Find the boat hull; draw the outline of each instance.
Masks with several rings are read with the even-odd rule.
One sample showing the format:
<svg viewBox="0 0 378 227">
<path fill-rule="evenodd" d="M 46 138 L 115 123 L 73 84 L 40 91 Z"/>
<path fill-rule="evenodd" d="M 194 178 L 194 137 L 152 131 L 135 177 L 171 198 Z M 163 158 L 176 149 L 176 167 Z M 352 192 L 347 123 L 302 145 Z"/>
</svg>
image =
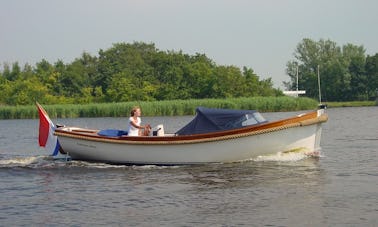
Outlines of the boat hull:
<svg viewBox="0 0 378 227">
<path fill-rule="evenodd" d="M 288 124 L 282 124 L 278 126 L 261 128 L 250 131 L 246 131 L 222 135 L 218 135 L 213 138 L 200 137 L 192 140 L 190 137 L 176 138 L 171 137 L 161 138 L 153 137 L 152 141 L 145 138 L 140 138 L 132 140 L 107 139 L 99 138 L 92 136 L 85 136 L 71 135 L 63 130 L 57 133 L 59 141 L 63 149 L 72 159 L 122 164 L 149 164 L 168 165 L 191 164 L 236 162 L 255 158 L 262 155 L 274 154 L 278 152 L 283 152 L 298 151 L 310 154 L 320 151 L 321 124 L 327 119 L 317 116 L 315 120 L 310 119 L 311 123 L 305 123 L 305 121 L 299 121 Z"/>
</svg>

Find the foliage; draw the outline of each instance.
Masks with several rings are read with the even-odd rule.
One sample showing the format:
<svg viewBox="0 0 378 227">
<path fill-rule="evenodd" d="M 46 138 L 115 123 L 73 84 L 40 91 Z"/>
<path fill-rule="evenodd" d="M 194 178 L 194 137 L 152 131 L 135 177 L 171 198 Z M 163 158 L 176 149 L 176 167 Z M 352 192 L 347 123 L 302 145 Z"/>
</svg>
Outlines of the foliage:
<svg viewBox="0 0 378 227">
<path fill-rule="evenodd" d="M 271 79 L 261 80 L 252 70 L 245 67 L 241 69 L 234 66 L 218 66 L 213 61 L 203 54 L 188 55 L 181 52 L 169 51 L 159 51 L 154 44 L 148 44 L 140 42 L 132 43 L 117 43 L 107 50 L 100 50 L 97 57 L 84 52 L 81 57 L 68 64 L 64 63 L 60 60 L 53 64 L 43 59 L 34 66 L 27 65 L 23 68 L 16 62 L 11 65 L 3 64 L 3 70 L 0 74 L 0 88 L 2 92 L 0 99 L 0 104 L 11 105 L 29 105 L 37 101 L 48 104 L 107 102 L 149 101 L 158 100 L 191 99 L 244 97 L 257 96 L 278 96 L 282 95 L 281 91 L 274 89 Z"/>
<path fill-rule="evenodd" d="M 296 88 L 296 78 L 297 68 L 299 71 L 299 81 L 298 85 L 300 90 L 306 90 L 306 96 L 313 98 L 318 98 L 318 67 L 321 80 L 321 89 L 324 97 L 329 101 L 371 100 L 376 96 L 375 92 L 378 87 L 378 54 L 371 57 L 365 55 L 365 50 L 363 46 L 359 46 L 348 44 L 341 47 L 331 40 L 320 40 L 317 42 L 310 39 L 304 39 L 298 44 L 294 54 L 295 60 L 288 61 L 286 71 L 290 78 L 290 82 L 283 83 L 288 89 L 292 89 Z"/>
</svg>

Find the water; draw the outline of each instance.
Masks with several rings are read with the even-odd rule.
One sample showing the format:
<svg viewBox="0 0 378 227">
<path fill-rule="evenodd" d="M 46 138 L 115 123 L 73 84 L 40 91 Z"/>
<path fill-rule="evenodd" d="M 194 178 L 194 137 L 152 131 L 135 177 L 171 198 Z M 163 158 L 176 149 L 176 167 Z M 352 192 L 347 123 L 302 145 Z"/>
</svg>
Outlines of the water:
<svg viewBox="0 0 378 227">
<path fill-rule="evenodd" d="M 322 154 L 321 158 L 310 158 L 294 153 L 273 155 L 242 163 L 163 167 L 159 166 L 134 166 L 112 165 L 77 161 L 67 162 L 52 160 L 37 144 L 38 120 L 0 120 L 0 226 L 37 226 L 41 225 L 76 226 L 104 225 L 121 226 L 262 226 L 378 226 L 378 107 L 365 108 L 341 108 L 328 110 L 330 120 L 323 126 Z M 70 125 L 78 125 L 83 127 L 116 128 L 126 124 L 126 119 L 120 118 L 57 119 L 53 121 Z M 143 118 L 144 122 L 149 122 L 153 125 L 163 123 L 166 132 L 172 132 L 189 121 L 192 117 L 182 117 L 176 118 L 163 117 L 159 118 Z M 276 118 L 277 113 L 266 113 L 265 115 L 269 120 Z M 278 113 L 282 117 L 290 116 L 294 113 Z"/>
</svg>

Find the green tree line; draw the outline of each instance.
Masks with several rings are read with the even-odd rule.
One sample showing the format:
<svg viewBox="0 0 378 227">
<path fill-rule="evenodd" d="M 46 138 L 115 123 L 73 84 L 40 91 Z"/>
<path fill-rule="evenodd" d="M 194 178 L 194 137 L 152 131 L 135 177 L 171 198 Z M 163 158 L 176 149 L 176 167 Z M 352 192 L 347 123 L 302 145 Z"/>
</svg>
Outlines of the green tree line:
<svg viewBox="0 0 378 227">
<path fill-rule="evenodd" d="M 353 101 L 374 100 L 377 94 L 378 84 L 378 53 L 372 56 L 366 55 L 365 50 L 362 46 L 357 46 L 350 43 L 339 47 L 334 41 L 320 39 L 318 42 L 310 39 L 303 39 L 297 46 L 294 53 L 294 60 L 288 61 L 286 71 L 290 78 L 290 81 L 284 83 L 287 88 L 291 90 L 296 89 L 297 83 L 296 75 L 298 69 L 298 86 L 300 90 L 306 90 L 306 96 L 318 99 L 318 71 L 320 76 L 322 96 L 327 101 Z"/>
<path fill-rule="evenodd" d="M 43 59 L 34 66 L 27 64 L 21 68 L 18 62 L 11 64 L 3 64 L 3 69 L 0 73 L 0 104 L 7 105 L 25 105 L 32 104 L 36 101 L 46 104 L 92 103 L 166 100 L 187 99 L 224 98 L 264 96 L 279 96 L 283 93 L 278 89 L 273 88 L 272 78 L 260 79 L 252 69 L 245 67 L 241 69 L 235 66 L 218 65 L 204 54 L 187 55 L 179 51 L 162 51 L 157 49 L 154 44 L 148 44 L 141 42 L 133 43 L 117 43 L 107 50 L 99 50 L 98 55 L 94 56 L 84 52 L 80 58 L 76 58 L 73 62 L 66 64 L 60 60 L 52 64 Z"/>
</svg>

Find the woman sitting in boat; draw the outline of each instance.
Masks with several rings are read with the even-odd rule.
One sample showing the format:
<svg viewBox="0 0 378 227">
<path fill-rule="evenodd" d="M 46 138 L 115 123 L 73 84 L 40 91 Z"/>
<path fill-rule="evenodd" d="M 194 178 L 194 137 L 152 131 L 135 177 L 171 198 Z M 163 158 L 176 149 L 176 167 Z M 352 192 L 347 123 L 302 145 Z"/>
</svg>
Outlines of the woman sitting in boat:
<svg viewBox="0 0 378 227">
<path fill-rule="evenodd" d="M 148 124 L 141 126 L 141 120 L 140 115 L 141 117 L 141 111 L 140 107 L 136 106 L 137 107 L 133 107 L 131 111 L 131 115 L 128 121 L 128 136 L 142 136 L 140 135 L 148 136 L 150 132 L 151 128 L 152 127 Z"/>
</svg>

